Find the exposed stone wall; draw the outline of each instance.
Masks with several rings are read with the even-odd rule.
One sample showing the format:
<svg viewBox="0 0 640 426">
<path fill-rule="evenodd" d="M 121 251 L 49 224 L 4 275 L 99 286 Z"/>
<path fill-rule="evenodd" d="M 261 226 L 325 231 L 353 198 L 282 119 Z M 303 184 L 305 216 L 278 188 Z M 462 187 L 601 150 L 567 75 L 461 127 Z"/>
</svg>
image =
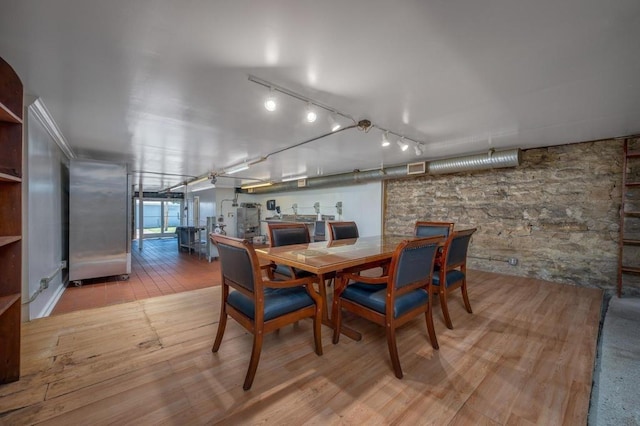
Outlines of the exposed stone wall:
<svg viewBox="0 0 640 426">
<path fill-rule="evenodd" d="M 618 140 L 597 141 L 523 151 L 523 163 L 518 167 L 478 172 L 414 178 L 388 181 L 385 190 L 385 208 L 384 227 L 386 233 L 411 233 L 416 220 L 445 220 L 455 222 L 458 229 L 477 227 L 469 252 L 469 264 L 471 268 L 537 278 L 558 282 L 614 290 L 617 282 L 619 224 L 619 211 L 621 200 L 622 142 Z M 511 257 L 519 259 L 516 266 L 509 265 L 507 261 Z"/>
</svg>

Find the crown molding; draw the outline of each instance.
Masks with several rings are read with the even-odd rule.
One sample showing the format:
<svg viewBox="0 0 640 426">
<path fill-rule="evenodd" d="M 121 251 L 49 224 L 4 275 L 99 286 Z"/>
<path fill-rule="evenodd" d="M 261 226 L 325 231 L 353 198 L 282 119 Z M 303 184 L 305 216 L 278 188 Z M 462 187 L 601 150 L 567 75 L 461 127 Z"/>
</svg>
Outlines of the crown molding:
<svg viewBox="0 0 640 426">
<path fill-rule="evenodd" d="M 70 159 L 75 159 L 76 155 L 71 148 L 49 112 L 41 98 L 37 98 L 29 107 L 34 115 L 43 126 L 66 156 Z"/>
</svg>

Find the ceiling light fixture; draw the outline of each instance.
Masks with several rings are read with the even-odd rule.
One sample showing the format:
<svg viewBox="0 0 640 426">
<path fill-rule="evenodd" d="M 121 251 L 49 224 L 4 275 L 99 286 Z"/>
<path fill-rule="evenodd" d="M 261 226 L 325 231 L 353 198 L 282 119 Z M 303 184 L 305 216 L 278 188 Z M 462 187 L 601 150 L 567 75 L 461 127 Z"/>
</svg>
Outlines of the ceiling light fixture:
<svg viewBox="0 0 640 426">
<path fill-rule="evenodd" d="M 224 170 L 225 175 L 226 174 L 232 174 L 249 169 L 249 163 L 243 163 L 236 165 L 228 168 Z"/>
<path fill-rule="evenodd" d="M 273 184 L 270 182 L 265 182 L 261 183 L 251 184 L 243 185 L 242 184 L 241 189 L 251 189 L 255 188 L 271 186 Z"/>
<path fill-rule="evenodd" d="M 285 88 L 249 74 L 248 80 L 252 82 L 263 86 L 269 88 L 271 94 L 270 99 L 274 99 L 274 109 L 269 109 L 265 101 L 265 108 L 270 111 L 275 110 L 275 98 L 273 98 L 273 93 L 277 91 L 278 92 L 299 100 L 305 102 L 308 106 L 323 109 L 335 115 L 334 122 L 336 123 L 331 123 L 332 131 L 336 131 L 342 127 L 335 119 L 337 116 L 341 116 L 351 121 L 356 125 L 356 120 L 351 116 L 341 112 L 332 107 Z M 307 121 L 314 122 L 317 117 L 317 112 L 314 110 L 315 118 L 310 119 L 309 115 L 306 115 Z"/>
<path fill-rule="evenodd" d="M 385 138 L 388 142 L 388 136 L 393 135 L 399 138 L 398 144 L 405 152 L 409 146 L 406 141 L 412 142 L 418 145 L 420 151 L 423 151 L 424 142 L 414 139 L 385 128 L 376 125 L 369 120 L 365 119 L 357 121 L 349 114 L 341 112 L 330 106 L 317 101 L 283 87 L 249 74 L 248 80 L 252 82 L 268 88 L 270 92 L 270 99 L 273 99 L 273 109 L 269 109 L 266 102 L 264 107 L 270 110 L 275 110 L 275 101 L 273 95 L 276 91 L 306 103 L 307 109 L 306 119 L 310 122 L 314 122 L 317 118 L 317 109 L 323 109 L 329 112 L 328 120 L 331 127 L 331 132 L 341 131 L 347 129 L 356 128 L 367 133 L 373 126 L 387 135 L 383 137 L 382 147 L 390 146 L 384 143 Z M 331 135 L 333 133 L 328 133 L 310 139 L 301 143 L 295 144 L 284 149 L 290 149 Z M 337 120 L 341 117 L 349 120 L 353 122 L 345 127 Z M 266 156 L 282 152 L 284 150 L 278 150 Z M 313 108 L 315 115 L 308 112 Z"/>
<path fill-rule="evenodd" d="M 309 176 L 305 175 L 300 175 L 302 176 L 284 177 L 280 180 L 283 182 L 294 181 L 302 179 L 305 179 Z"/>
<path fill-rule="evenodd" d="M 309 103 L 307 104 L 306 113 L 306 121 L 310 123 L 312 123 L 316 121 L 317 117 L 317 115 L 312 106 L 311 103 Z"/>
<path fill-rule="evenodd" d="M 277 105 L 274 94 L 273 93 L 273 88 L 270 88 L 270 90 L 268 98 L 264 101 L 264 106 L 267 111 L 272 112 L 276 110 L 277 109 Z"/>
<path fill-rule="evenodd" d="M 382 138 L 381 146 L 383 147 L 387 147 L 390 146 L 390 142 L 388 138 L 388 131 L 387 131 L 383 133 Z"/>
</svg>

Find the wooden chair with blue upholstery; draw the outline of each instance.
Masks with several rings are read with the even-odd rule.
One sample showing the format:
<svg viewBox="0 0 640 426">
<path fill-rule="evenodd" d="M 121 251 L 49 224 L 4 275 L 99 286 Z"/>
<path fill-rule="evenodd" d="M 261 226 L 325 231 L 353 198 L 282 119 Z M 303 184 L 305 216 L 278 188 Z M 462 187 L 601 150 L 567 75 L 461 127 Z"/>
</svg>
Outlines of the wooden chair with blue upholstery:
<svg viewBox="0 0 640 426">
<path fill-rule="evenodd" d="M 414 235 L 421 237 L 437 236 L 441 235 L 446 238 L 453 232 L 454 226 L 454 222 L 446 222 L 424 221 L 416 221 L 414 228 Z"/>
<path fill-rule="evenodd" d="M 313 277 L 300 278 L 291 280 L 270 280 L 263 276 L 263 272 L 253 247 L 248 241 L 212 233 L 209 237 L 218 248 L 222 281 L 222 303 L 218 328 L 212 352 L 218 352 L 224 333 L 228 315 L 233 318 L 253 335 L 253 346 L 250 360 L 243 387 L 244 391 L 251 388 L 259 361 L 264 335 L 275 330 L 304 318 L 313 318 L 315 353 L 322 356 L 321 331 L 322 298 L 313 288 Z"/>
<path fill-rule="evenodd" d="M 389 352 L 394 372 L 397 378 L 403 378 L 396 341 L 396 329 L 420 314 L 424 313 L 429 337 L 433 348 L 439 348 L 433 325 L 431 287 L 434 261 L 436 253 L 446 240 L 442 237 L 428 237 L 410 241 L 406 240 L 399 244 L 395 250 L 388 271 L 388 275 L 380 277 L 367 277 L 347 272 L 340 274 L 334 294 L 333 307 L 334 328 L 333 343 L 338 343 L 340 335 L 343 309 L 385 327 Z"/>
<path fill-rule="evenodd" d="M 437 266 L 433 277 L 432 293 L 439 295 L 440 303 L 446 325 L 449 329 L 453 329 L 453 327 L 448 308 L 448 294 L 459 287 L 461 290 L 463 299 L 466 310 L 472 314 L 472 310 L 468 296 L 466 279 L 467 275 L 466 265 L 467 261 L 467 254 L 472 234 L 476 231 L 476 227 L 468 230 L 457 231 L 450 234 L 443 248 L 441 260 L 441 265 Z"/>
<path fill-rule="evenodd" d="M 358 238 L 359 236 L 358 228 L 356 222 L 350 221 L 344 221 L 340 222 L 336 221 L 328 222 L 330 240 L 338 240 L 345 239 Z"/>
<path fill-rule="evenodd" d="M 311 242 L 309 231 L 307 226 L 303 223 L 268 223 L 268 230 L 270 245 L 272 247 L 276 247 L 297 244 L 307 244 Z M 285 265 L 278 265 L 274 263 L 269 275 L 272 279 L 274 274 L 286 278 L 297 278 L 310 276 L 314 274 L 301 270 Z"/>
</svg>

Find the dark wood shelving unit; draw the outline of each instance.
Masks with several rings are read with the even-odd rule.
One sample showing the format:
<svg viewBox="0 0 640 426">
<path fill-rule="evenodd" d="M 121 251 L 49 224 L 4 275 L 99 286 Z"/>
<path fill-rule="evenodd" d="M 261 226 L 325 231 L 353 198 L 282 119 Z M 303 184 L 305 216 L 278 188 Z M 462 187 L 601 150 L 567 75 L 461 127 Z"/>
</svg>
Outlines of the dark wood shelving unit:
<svg viewBox="0 0 640 426">
<path fill-rule="evenodd" d="M 634 250 L 638 251 L 640 244 L 640 232 L 631 230 L 640 228 L 640 192 L 640 137 L 625 138 L 623 145 L 622 193 L 622 199 L 620 211 L 619 261 L 617 291 L 618 298 L 622 295 L 623 282 L 625 274 L 640 274 L 640 256 Z"/>
<path fill-rule="evenodd" d="M 22 126 L 23 104 L 23 87 L 19 78 L 10 65 L 0 58 L 0 218 L 0 290 L 0 383 L 18 381 L 20 374 L 21 292 L 22 285 L 21 276 L 22 262 L 21 255 L 22 233 L 21 211 L 22 183 L 22 168 L 23 130 Z"/>
</svg>

